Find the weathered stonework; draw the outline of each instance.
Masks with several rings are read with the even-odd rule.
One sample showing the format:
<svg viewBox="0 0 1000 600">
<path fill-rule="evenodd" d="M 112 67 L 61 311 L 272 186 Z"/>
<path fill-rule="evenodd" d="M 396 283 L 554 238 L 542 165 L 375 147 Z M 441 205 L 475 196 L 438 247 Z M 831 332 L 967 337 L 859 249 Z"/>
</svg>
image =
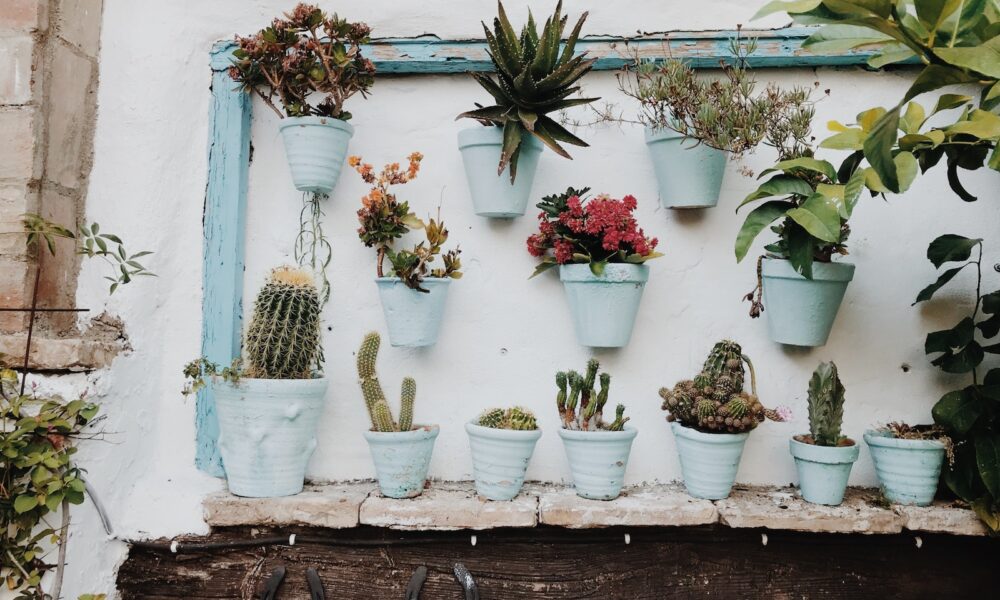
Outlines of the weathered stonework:
<svg viewBox="0 0 1000 600">
<path fill-rule="evenodd" d="M 59 336 L 44 332 L 40 332 L 33 336 L 29 364 L 29 368 L 40 371 L 88 371 L 107 367 L 119 353 L 132 350 L 124 333 L 124 324 L 118 319 L 105 313 L 91 320 L 87 328 L 80 334 Z M 0 366 L 21 368 L 27 339 L 26 333 L 0 335 Z M 3 272 L 3 266 L 0 262 L 0 277 Z"/>
<path fill-rule="evenodd" d="M 875 534 L 898 533 L 902 530 L 904 519 L 893 511 L 875 506 L 872 502 L 872 492 L 855 489 L 849 489 L 842 504 L 836 507 L 813 504 L 803 501 L 793 489 L 757 488 L 734 489 L 730 498 L 716 501 L 721 523 L 734 528 L 760 528 L 814 532 Z"/>
<path fill-rule="evenodd" d="M 689 526 L 711 524 L 718 522 L 718 512 L 711 501 L 696 499 L 687 495 L 679 485 L 658 485 L 654 486 L 641 486 L 625 489 L 619 498 L 609 501 L 588 500 L 577 496 L 571 487 L 539 488 L 539 520 L 540 524 L 571 528 L 590 528 L 616 526 Z"/>
<path fill-rule="evenodd" d="M 905 519 L 904 527 L 910 531 L 972 536 L 984 536 L 988 534 L 987 529 L 973 511 L 956 507 L 946 503 L 936 502 L 930 506 L 926 507 L 906 506 L 893 506 L 894 510 Z"/>
<path fill-rule="evenodd" d="M 477 530 L 510 527 L 535 527 L 538 523 L 538 498 L 530 493 L 523 493 L 511 501 L 500 502 L 488 501 L 478 497 L 469 483 L 435 483 L 416 498 L 399 500 L 384 497 L 375 492 L 365 500 L 361 507 L 360 524 L 404 530 L 453 530 L 464 529 Z"/>
<path fill-rule="evenodd" d="M 359 523 L 359 511 L 362 503 L 374 489 L 371 483 L 358 483 L 333 486 L 307 486 L 303 492 L 294 496 L 275 498 L 244 498 L 221 492 L 208 497 L 204 504 L 204 513 L 207 524 L 214 526 L 266 525 L 271 526 L 312 526 L 338 529 L 356 527 Z"/>
</svg>

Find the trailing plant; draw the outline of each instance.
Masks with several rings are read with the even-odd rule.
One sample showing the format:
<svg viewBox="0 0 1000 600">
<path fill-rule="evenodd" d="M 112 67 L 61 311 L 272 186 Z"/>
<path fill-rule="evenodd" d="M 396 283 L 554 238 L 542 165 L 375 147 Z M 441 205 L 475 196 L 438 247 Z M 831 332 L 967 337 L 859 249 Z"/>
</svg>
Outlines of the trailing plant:
<svg viewBox="0 0 1000 600">
<path fill-rule="evenodd" d="M 737 33 L 730 41 L 731 60 L 720 60 L 721 77 L 709 79 L 700 76 L 685 61 L 669 58 L 664 61 L 637 58 L 634 65 L 626 67 L 618 76 L 619 90 L 639 103 L 638 122 L 654 131 L 671 130 L 699 143 L 727 152 L 736 160 L 762 143 L 777 149 L 781 161 L 812 155 L 811 122 L 815 111 L 809 88 L 796 86 L 786 90 L 771 82 L 759 91 L 754 71 L 749 67 L 749 58 L 757 49 L 757 38 L 743 38 L 738 27 Z"/>
<path fill-rule="evenodd" d="M 326 271 L 332 260 L 332 247 L 323 230 L 322 223 L 325 214 L 322 209 L 321 201 L 329 197 L 326 194 L 303 192 L 303 207 L 300 212 L 300 228 L 294 244 L 294 256 L 299 267 L 307 267 L 320 278 L 319 292 L 322 306 L 330 300 L 331 288 Z"/>
<path fill-rule="evenodd" d="M 530 411 L 521 407 L 512 407 L 507 409 L 495 408 L 487 409 L 478 417 L 477 422 L 479 426 L 499 429 L 518 430 L 534 430 L 538 429 L 535 415 Z"/>
<path fill-rule="evenodd" d="M 714 345 L 706 360 L 700 373 L 692 379 L 679 382 L 672 389 L 662 388 L 658 392 L 663 401 L 660 409 L 668 411 L 667 422 L 677 421 L 684 426 L 708 433 L 739 433 L 751 431 L 766 419 L 784 421 L 790 419 L 790 412 L 785 406 L 767 410 L 761 403 L 757 394 L 756 377 L 753 365 L 737 343 L 729 340 L 724 340 Z M 751 380 L 751 393 L 744 392 L 745 364 L 749 371 Z"/>
<path fill-rule="evenodd" d="M 603 409 L 607 402 L 610 388 L 610 375 L 606 373 L 599 373 L 600 391 L 595 390 L 595 384 L 598 379 L 599 361 L 593 358 L 588 361 L 584 376 L 573 370 L 556 373 L 557 395 L 557 407 L 565 429 L 587 431 L 621 431 L 630 417 L 624 417 L 625 405 L 617 404 L 615 418 L 610 424 L 603 420 Z"/>
<path fill-rule="evenodd" d="M 820 364 L 813 373 L 808 386 L 808 413 L 810 433 L 808 439 L 800 440 L 820 446 L 837 446 L 847 442 L 849 446 L 854 443 L 841 434 L 845 389 L 840 379 L 836 364 L 831 361 Z"/>
<path fill-rule="evenodd" d="M 280 117 L 285 117 L 273 101 L 276 96 L 288 117 L 320 116 L 348 120 L 353 116 L 343 108 L 346 100 L 359 92 L 364 97 L 374 82 L 375 68 L 373 63 L 362 55 L 361 45 L 368 43 L 371 30 L 367 23 L 350 22 L 335 15 L 329 15 L 314 5 L 301 3 L 255 35 L 234 37 L 238 47 L 233 53 L 234 58 L 228 74 L 248 93 L 255 93 Z M 309 99 L 314 94 L 322 95 L 319 102 Z"/>
<path fill-rule="evenodd" d="M 394 421 L 391 409 L 382 390 L 375 368 L 381 338 L 377 332 L 370 332 L 364 338 L 357 354 L 357 370 L 364 399 L 371 423 L 371 430 L 379 432 L 405 432 L 413 430 L 413 412 L 416 393 L 416 381 L 410 377 L 405 377 L 402 382 L 401 390 L 400 417 L 398 422 Z"/>
<path fill-rule="evenodd" d="M 349 163 L 361 176 L 363 180 L 373 186 L 369 193 L 362 198 L 362 206 L 357 212 L 360 224 L 358 234 L 365 246 L 377 248 L 376 272 L 378 277 L 384 277 L 383 263 L 387 257 L 394 273 L 409 288 L 422 292 L 429 292 L 420 285 L 426 277 L 460 279 L 461 275 L 460 249 L 456 248 L 442 253 L 442 247 L 448 239 L 448 231 L 440 217 L 440 208 L 436 220 L 432 218 L 426 224 L 412 213 L 407 202 L 399 202 L 389 186 L 405 184 L 417 176 L 422 156 L 418 151 L 409 155 L 409 167 L 404 173 L 398 163 L 387 164 L 377 176 L 371 164 L 363 163 L 360 156 L 350 156 Z M 410 250 L 393 250 L 392 244 L 412 229 L 424 229 L 426 241 L 419 242 Z M 430 266 L 439 255 L 443 266 L 435 267 Z"/>
<path fill-rule="evenodd" d="M 494 19 L 492 33 L 486 23 L 482 23 L 488 45 L 487 52 L 494 66 L 496 79 L 486 74 L 473 73 L 473 77 L 492 97 L 495 104 L 485 107 L 477 103 L 477 109 L 460 114 L 457 118 L 473 118 L 484 124 L 503 128 L 503 144 L 497 174 L 509 166 L 511 183 L 515 180 L 520 147 L 526 136 L 532 135 L 562 157 L 571 158 L 561 144 L 569 144 L 586 147 L 586 143 L 547 115 L 574 106 L 588 104 L 598 98 L 569 98 L 581 89 L 577 83 L 593 66 L 597 59 L 587 59 L 585 52 L 574 56 L 574 49 L 587 15 L 582 14 L 563 45 L 561 41 L 568 17 L 561 15 L 562 4 L 560 0 L 553 15 L 547 19 L 540 33 L 530 12 L 527 23 L 518 36 L 506 15 L 502 3 L 498 2 L 498 16 Z"/>
<path fill-rule="evenodd" d="M 559 265 L 577 263 L 589 264 L 594 275 L 601 275 L 607 263 L 623 263 L 640 264 L 663 255 L 655 250 L 659 240 L 646 237 L 633 215 L 638 202 L 631 194 L 618 201 L 605 194 L 583 201 L 590 188 L 576 189 L 569 187 L 565 193 L 547 196 L 536 206 L 542 210 L 538 215 L 540 231 L 527 239 L 528 252 L 541 260 L 531 277 Z"/>
</svg>

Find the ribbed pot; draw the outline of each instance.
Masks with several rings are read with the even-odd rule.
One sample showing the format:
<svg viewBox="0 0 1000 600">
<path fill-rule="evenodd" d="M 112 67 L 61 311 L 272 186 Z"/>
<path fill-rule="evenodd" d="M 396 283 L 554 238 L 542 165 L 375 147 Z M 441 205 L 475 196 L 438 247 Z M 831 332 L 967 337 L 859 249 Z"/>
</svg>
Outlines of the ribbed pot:
<svg viewBox="0 0 1000 600">
<path fill-rule="evenodd" d="M 328 194 L 335 188 L 345 161 L 349 141 L 354 133 L 354 128 L 346 121 L 328 117 L 308 116 L 310 117 L 288 117 L 283 119 L 279 127 L 285 144 L 286 154 L 295 187 L 300 191 L 315 192 Z"/>
<path fill-rule="evenodd" d="M 727 157 L 725 152 L 694 141 L 685 139 L 683 135 L 668 129 L 656 131 L 646 127 L 645 137 L 658 185 L 661 205 L 665 208 L 710 208 L 718 204 Z"/>
<path fill-rule="evenodd" d="M 842 503 L 852 466 L 859 456 L 859 445 L 852 441 L 852 445 L 830 447 L 804 443 L 793 438 L 789 440 L 790 452 L 794 458 L 799 478 L 800 495 L 809 503 L 835 506 Z"/>
<path fill-rule="evenodd" d="M 409 498 L 419 496 L 424 488 L 436 438 L 439 433 L 439 426 L 424 426 L 417 425 L 416 429 L 406 432 L 387 432 L 365 431 L 364 436 L 368 443 L 375 467 L 381 495 L 392 498 Z"/>
<path fill-rule="evenodd" d="M 773 341 L 783 344 L 810 347 L 824 346 L 827 341 L 848 285 L 854 276 L 855 266 L 846 262 L 812 263 L 813 277 L 810 281 L 795 271 L 788 260 L 767 258 L 763 262 L 763 298 L 770 336 Z"/>
<path fill-rule="evenodd" d="M 480 216 L 498 218 L 514 218 L 525 214 L 543 145 L 533 135 L 523 136 L 520 148 L 515 181 L 511 184 L 508 167 L 498 175 L 497 170 L 502 149 L 503 128 L 478 126 L 458 132 L 458 141 L 475 213 Z"/>
<path fill-rule="evenodd" d="M 574 486 L 578 495 L 584 498 L 596 500 L 611 500 L 618 497 L 622 488 L 632 443 L 638 432 L 634 427 L 626 425 L 624 431 L 579 431 L 560 428 L 559 431 L 569 463 Z"/>
<path fill-rule="evenodd" d="M 915 440 L 895 438 L 886 432 L 869 430 L 864 433 L 864 439 L 869 447 L 876 473 L 886 498 L 896 504 L 927 506 L 932 502 L 937 489 L 945 452 L 944 445 L 936 440 Z"/>
<path fill-rule="evenodd" d="M 674 434 L 684 482 L 688 494 L 694 497 L 713 500 L 722 499 L 728 497 L 737 475 L 740 461 L 746 440 L 749 436 L 748 432 L 736 434 L 726 433 L 705 433 L 681 425 L 677 422 L 672 422 L 671 427 Z"/>
<path fill-rule="evenodd" d="M 420 347 L 432 345 L 436 343 L 442 322 L 449 288 L 451 282 L 451 278 L 425 278 L 421 285 L 429 292 L 421 292 L 408 287 L 397 277 L 382 277 L 375 280 L 377 285 L 391 345 L 399 347 Z"/>
<path fill-rule="evenodd" d="M 475 487 L 479 495 L 490 500 L 509 500 L 517 496 L 524 482 L 526 470 L 532 456 L 537 441 L 543 432 L 539 429 L 529 431 L 500 429 L 485 427 L 469 422 L 465 427 L 468 434 L 473 464 Z"/>
<path fill-rule="evenodd" d="M 564 286 L 578 342 L 584 346 L 597 347 L 625 347 L 629 342 L 650 269 L 644 265 L 621 263 L 606 264 L 603 274 L 599 276 L 594 275 L 588 264 L 569 264 L 560 266 L 560 278 Z"/>
<path fill-rule="evenodd" d="M 276 497 L 297 494 L 302 490 L 308 461 L 317 445 L 316 427 L 323 410 L 328 381 L 324 378 L 287 380 L 253 379 L 243 378 L 235 385 L 213 377 L 212 386 L 220 429 L 218 442 L 230 492 L 235 495 L 249 497 Z"/>
</svg>

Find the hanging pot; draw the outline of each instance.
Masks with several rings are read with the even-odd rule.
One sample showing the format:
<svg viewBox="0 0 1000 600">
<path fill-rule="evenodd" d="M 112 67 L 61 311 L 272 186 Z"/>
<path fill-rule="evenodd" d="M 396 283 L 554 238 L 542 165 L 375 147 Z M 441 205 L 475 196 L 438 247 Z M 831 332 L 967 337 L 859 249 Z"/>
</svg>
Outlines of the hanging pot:
<svg viewBox="0 0 1000 600">
<path fill-rule="evenodd" d="M 737 475 L 742 454 L 749 432 L 735 434 L 731 433 L 705 433 L 686 427 L 675 421 L 671 425 L 680 462 L 683 479 L 688 494 L 697 498 L 716 500 L 728 497 Z"/>
<path fill-rule="evenodd" d="M 799 478 L 800 495 L 809 503 L 835 506 L 842 503 L 852 467 L 859 455 L 859 445 L 850 439 L 850 445 L 836 446 L 821 446 L 800 441 L 795 438 L 789 440 L 790 452 L 794 458 Z"/>
<path fill-rule="evenodd" d="M 763 298 L 770 336 L 773 341 L 783 344 L 810 347 L 824 346 L 827 341 L 848 285 L 854 276 L 855 266 L 847 262 L 814 263 L 812 267 L 813 279 L 807 279 L 795 271 L 789 260 L 765 258 L 762 270 Z"/>
<path fill-rule="evenodd" d="M 375 467 L 381 495 L 391 498 L 410 498 L 420 495 L 424 489 L 435 441 L 439 433 L 439 426 L 417 426 L 413 430 L 405 432 L 379 432 L 368 430 L 363 433 L 368 444 Z"/>
<path fill-rule="evenodd" d="M 570 430 L 562 428 L 558 429 L 567 456 L 576 493 L 583 498 L 597 500 L 611 500 L 618 497 L 622 488 L 632 443 L 637 434 L 637 430 L 627 424 L 623 431 L 586 431 Z"/>
<path fill-rule="evenodd" d="M 867 430 L 863 437 L 869 448 L 876 473 L 884 495 L 891 502 L 898 504 L 925 506 L 931 504 L 937 489 L 945 453 L 944 443 L 936 440 L 917 440 L 896 438 L 883 431 Z"/>
<path fill-rule="evenodd" d="M 399 347 L 420 347 L 433 345 L 437 340 L 443 316 L 451 279 L 426 277 L 421 284 L 429 292 L 422 292 L 409 288 L 398 277 L 384 277 L 376 279 L 391 345 Z"/>
<path fill-rule="evenodd" d="M 649 271 L 648 266 L 626 263 L 608 263 L 600 276 L 594 275 L 588 264 L 568 264 L 560 266 L 560 278 L 564 286 L 578 342 L 584 346 L 597 347 L 624 347 L 629 342 Z"/>
<path fill-rule="evenodd" d="M 459 131 L 458 143 L 461 153 L 475 213 L 480 216 L 498 218 L 513 218 L 525 215 L 539 158 L 543 148 L 542 143 L 531 135 L 522 136 L 515 181 L 511 184 L 508 166 L 499 176 L 497 170 L 502 149 L 503 128 L 479 126 Z"/>
<path fill-rule="evenodd" d="M 329 194 L 336 186 L 345 161 L 349 141 L 354 133 L 354 128 L 345 121 L 329 117 L 308 116 L 310 117 L 290 117 L 283 119 L 279 127 L 284 140 L 287 158 L 295 187 L 301 191 Z"/>
<path fill-rule="evenodd" d="M 727 159 L 725 152 L 686 138 L 681 134 L 669 129 L 655 131 L 646 127 L 645 137 L 658 185 L 661 205 L 665 208 L 708 208 L 717 206 Z"/>
<path fill-rule="evenodd" d="M 515 430 L 484 427 L 469 421 L 465 427 L 468 434 L 473 464 L 475 487 L 479 495 L 490 500 L 509 500 L 517 496 L 524 482 L 526 471 L 536 444 L 542 433 L 541 429 L 529 430 Z"/>
</svg>

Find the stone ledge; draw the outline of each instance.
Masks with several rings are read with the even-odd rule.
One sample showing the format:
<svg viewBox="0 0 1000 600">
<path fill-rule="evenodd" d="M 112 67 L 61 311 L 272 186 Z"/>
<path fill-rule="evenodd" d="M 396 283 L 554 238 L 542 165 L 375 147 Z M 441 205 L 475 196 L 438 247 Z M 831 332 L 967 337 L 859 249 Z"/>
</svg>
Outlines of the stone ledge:
<svg viewBox="0 0 1000 600">
<path fill-rule="evenodd" d="M 95 370 L 109 366 L 114 358 L 122 350 L 118 343 L 79 337 L 49 337 L 35 336 L 32 340 L 32 344 L 29 368 L 33 370 L 48 371 L 70 371 L 74 372 Z M 4 355 L 0 362 L 4 367 L 19 367 L 23 365 L 23 355 L 26 342 L 26 334 L 5 334 L 0 337 L 0 355 Z"/>
<path fill-rule="evenodd" d="M 898 534 L 904 531 L 984 537 L 986 530 L 971 510 L 940 502 L 928 507 L 878 506 L 874 490 L 850 488 L 841 507 L 833 507 L 810 504 L 799 498 L 794 488 L 754 487 L 738 486 L 729 498 L 715 502 L 689 497 L 680 484 L 643 485 L 626 488 L 620 497 L 611 501 L 588 500 L 578 497 L 570 486 L 529 483 L 516 499 L 500 503 L 478 498 L 471 482 L 435 482 L 417 498 L 398 500 L 380 496 L 373 481 L 334 484 L 310 485 L 299 495 L 282 498 L 241 498 L 222 492 L 211 495 L 204 502 L 205 519 L 210 526 L 299 526 L 349 529 L 361 525 L 403 530 L 480 530 L 500 528 L 530 528 L 542 525 L 574 529 L 610 527 L 679 527 L 721 524 L 730 527 L 825 533 Z"/>
</svg>

